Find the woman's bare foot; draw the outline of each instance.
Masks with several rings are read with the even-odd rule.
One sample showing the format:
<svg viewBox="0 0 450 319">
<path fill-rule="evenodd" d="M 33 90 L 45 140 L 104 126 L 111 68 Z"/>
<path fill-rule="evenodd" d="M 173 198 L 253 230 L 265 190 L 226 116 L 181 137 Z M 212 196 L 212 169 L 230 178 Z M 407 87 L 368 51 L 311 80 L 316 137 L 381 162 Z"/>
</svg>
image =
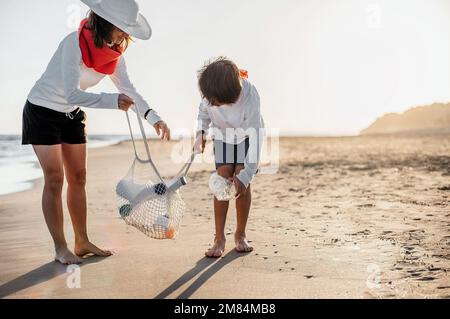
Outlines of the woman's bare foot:
<svg viewBox="0 0 450 319">
<path fill-rule="evenodd" d="M 240 253 L 246 253 L 251 252 L 253 251 L 253 247 L 249 245 L 245 235 L 241 235 L 235 234 L 235 243 L 236 245 L 235 250 Z"/>
<path fill-rule="evenodd" d="M 55 261 L 57 261 L 65 265 L 75 264 L 79 264 L 82 263 L 82 260 L 71 252 L 67 247 L 62 248 L 56 249 L 55 257 Z"/>
<path fill-rule="evenodd" d="M 97 256 L 105 257 L 113 255 L 111 254 L 113 253 L 107 250 L 103 250 L 99 248 L 90 242 L 88 241 L 83 241 L 85 242 L 77 243 L 75 245 L 75 253 L 76 255 L 81 257 L 90 254 Z"/>
<path fill-rule="evenodd" d="M 216 238 L 213 246 L 206 251 L 205 254 L 207 257 L 212 258 L 217 258 L 221 257 L 225 250 L 225 245 L 226 241 L 225 237 L 218 239 Z"/>
</svg>

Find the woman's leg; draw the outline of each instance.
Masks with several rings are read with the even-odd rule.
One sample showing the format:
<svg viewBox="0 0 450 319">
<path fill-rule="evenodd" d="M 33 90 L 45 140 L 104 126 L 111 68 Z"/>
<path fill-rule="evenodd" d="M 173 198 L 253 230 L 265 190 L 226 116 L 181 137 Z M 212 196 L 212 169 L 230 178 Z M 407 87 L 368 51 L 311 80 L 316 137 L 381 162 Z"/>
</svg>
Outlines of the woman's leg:
<svg viewBox="0 0 450 319">
<path fill-rule="evenodd" d="M 107 256 L 111 255 L 111 252 L 103 250 L 97 247 L 89 241 L 87 233 L 87 212 L 86 193 L 85 189 L 86 183 L 86 144 L 62 144 L 62 154 L 66 178 L 68 183 L 67 194 L 67 203 L 73 226 L 75 237 L 75 254 L 79 256 L 83 256 L 87 254 L 92 254 L 102 256 Z"/>
<path fill-rule="evenodd" d="M 250 252 L 254 249 L 249 244 L 246 238 L 246 227 L 248 219 L 250 209 L 251 205 L 251 190 L 249 185 L 245 193 L 240 196 L 236 201 L 237 223 L 235 237 L 236 251 L 241 252 Z M 237 165 L 235 172 L 236 177 L 243 168 L 245 167 L 241 165 Z"/>
<path fill-rule="evenodd" d="M 33 147 L 44 173 L 44 186 L 42 200 L 42 208 L 47 226 L 53 239 L 56 254 L 54 259 L 64 264 L 70 264 L 79 263 L 82 261 L 68 249 L 64 234 L 63 225 L 62 190 L 64 176 L 62 156 L 61 145 L 34 145 Z"/>
<path fill-rule="evenodd" d="M 215 227 L 215 236 L 214 245 L 204 253 L 208 257 L 212 257 L 216 258 L 221 257 L 225 249 L 225 242 L 226 242 L 224 230 L 225 226 L 227 213 L 229 205 L 229 201 L 218 201 L 215 197 L 214 200 Z M 217 170 L 217 174 L 227 179 L 233 176 L 234 171 L 232 165 L 225 165 L 218 168 Z"/>
</svg>

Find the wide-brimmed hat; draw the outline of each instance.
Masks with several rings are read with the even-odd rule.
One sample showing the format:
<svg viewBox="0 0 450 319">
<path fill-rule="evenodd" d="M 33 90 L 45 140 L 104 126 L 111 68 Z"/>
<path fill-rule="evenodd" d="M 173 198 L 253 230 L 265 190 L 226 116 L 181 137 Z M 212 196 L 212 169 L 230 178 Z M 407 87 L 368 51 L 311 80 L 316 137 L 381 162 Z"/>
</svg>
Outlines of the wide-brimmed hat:
<svg viewBox="0 0 450 319">
<path fill-rule="evenodd" d="M 136 1 L 132 0 L 80 0 L 84 3 L 96 14 L 109 22 L 121 30 L 138 39 L 147 40 L 151 37 L 152 33 L 151 27 L 143 15 L 139 13 L 139 7 Z"/>
</svg>

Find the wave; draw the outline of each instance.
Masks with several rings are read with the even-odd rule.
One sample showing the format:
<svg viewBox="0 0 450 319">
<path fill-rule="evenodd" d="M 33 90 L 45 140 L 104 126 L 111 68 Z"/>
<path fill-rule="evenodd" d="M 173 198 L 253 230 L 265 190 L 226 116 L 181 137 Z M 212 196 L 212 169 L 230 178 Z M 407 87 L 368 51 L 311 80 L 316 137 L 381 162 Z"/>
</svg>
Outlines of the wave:
<svg viewBox="0 0 450 319">
<path fill-rule="evenodd" d="M 23 191 L 31 188 L 34 181 L 42 177 L 42 171 L 40 167 L 31 145 L 21 145 L 21 135 L 0 135 L 0 176 L 3 176 L 0 180 L 0 195 Z M 88 149 L 99 148 L 114 145 L 129 139 L 129 136 L 121 135 L 92 135 L 88 137 Z"/>
</svg>

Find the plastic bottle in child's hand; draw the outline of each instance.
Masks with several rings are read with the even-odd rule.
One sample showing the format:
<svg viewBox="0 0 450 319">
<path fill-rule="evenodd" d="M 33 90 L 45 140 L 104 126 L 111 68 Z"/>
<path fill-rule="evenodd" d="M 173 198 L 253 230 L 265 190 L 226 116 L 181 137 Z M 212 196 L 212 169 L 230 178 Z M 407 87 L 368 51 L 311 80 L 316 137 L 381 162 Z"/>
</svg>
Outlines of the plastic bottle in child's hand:
<svg viewBox="0 0 450 319">
<path fill-rule="evenodd" d="M 211 175 L 209 182 L 209 185 L 210 189 L 218 201 L 229 201 L 234 199 L 235 197 L 233 193 L 233 183 L 223 177 L 219 175 L 216 172 Z"/>
</svg>

